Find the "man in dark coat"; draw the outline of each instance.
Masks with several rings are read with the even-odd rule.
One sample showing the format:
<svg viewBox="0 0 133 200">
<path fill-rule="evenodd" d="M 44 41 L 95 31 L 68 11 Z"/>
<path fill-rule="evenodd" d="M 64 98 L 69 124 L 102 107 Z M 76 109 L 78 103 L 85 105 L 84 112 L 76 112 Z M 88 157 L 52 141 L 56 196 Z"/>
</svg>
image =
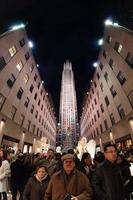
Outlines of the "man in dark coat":
<svg viewBox="0 0 133 200">
<path fill-rule="evenodd" d="M 101 166 L 97 167 L 97 168 L 94 173 L 92 179 L 92 183 L 95 195 L 97 200 L 124 200 L 124 191 L 122 178 L 120 169 L 116 162 L 117 158 L 117 150 L 115 146 L 116 145 L 108 144 L 104 147 L 105 162 Z"/>
</svg>

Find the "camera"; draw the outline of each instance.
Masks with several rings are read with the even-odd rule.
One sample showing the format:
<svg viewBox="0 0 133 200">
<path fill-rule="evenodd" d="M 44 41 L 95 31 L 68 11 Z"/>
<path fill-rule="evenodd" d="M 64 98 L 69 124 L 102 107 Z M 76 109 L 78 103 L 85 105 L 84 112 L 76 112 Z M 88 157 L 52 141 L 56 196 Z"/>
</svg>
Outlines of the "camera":
<svg viewBox="0 0 133 200">
<path fill-rule="evenodd" d="M 65 200 L 71 200 L 72 196 L 71 194 L 67 194 L 64 199 Z"/>
</svg>

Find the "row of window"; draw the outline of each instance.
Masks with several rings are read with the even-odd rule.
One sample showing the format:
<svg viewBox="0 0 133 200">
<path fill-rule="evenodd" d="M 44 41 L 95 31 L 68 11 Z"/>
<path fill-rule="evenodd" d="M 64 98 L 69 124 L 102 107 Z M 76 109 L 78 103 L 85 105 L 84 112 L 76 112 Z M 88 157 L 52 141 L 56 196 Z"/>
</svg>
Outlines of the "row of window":
<svg viewBox="0 0 133 200">
<path fill-rule="evenodd" d="M 13 47 L 10 47 L 8 51 L 9 51 L 11 57 L 13 57 L 17 52 L 16 46 L 11 46 Z M 1 57 L 0 58 L 0 71 L 5 67 L 7 63 L 6 62 L 3 56 Z M 25 41 L 23 37 L 19 42 L 19 43 L 22 48 L 25 44 Z M 26 60 L 28 59 L 28 55 L 30 58 L 30 54 L 27 52 L 25 56 Z"/>
</svg>

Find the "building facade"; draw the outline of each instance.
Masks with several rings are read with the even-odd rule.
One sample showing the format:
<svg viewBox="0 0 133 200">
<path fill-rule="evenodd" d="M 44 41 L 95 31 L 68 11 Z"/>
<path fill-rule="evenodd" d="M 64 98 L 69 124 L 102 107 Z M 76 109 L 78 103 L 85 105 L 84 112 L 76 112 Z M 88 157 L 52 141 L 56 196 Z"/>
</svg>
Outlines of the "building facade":
<svg viewBox="0 0 133 200">
<path fill-rule="evenodd" d="M 89 139 L 94 139 L 98 145 L 102 146 L 107 142 L 111 141 L 121 147 L 128 146 L 132 145 L 133 133 L 133 69 L 133 32 L 123 27 L 114 25 L 107 25 L 105 29 L 103 44 L 100 51 L 96 69 L 89 89 L 85 96 L 84 104 L 82 108 L 82 113 L 81 117 L 80 122 L 81 135 L 87 137 L 89 141 Z"/>
<path fill-rule="evenodd" d="M 57 139 L 60 144 L 66 147 L 73 147 L 76 145 L 78 138 L 79 134 L 78 127 L 78 118 L 77 107 L 76 92 L 75 88 L 74 77 L 72 69 L 72 65 L 71 63 L 67 61 L 64 65 L 64 68 L 62 74 L 61 90 L 60 97 L 60 101 L 59 120 L 60 121 L 59 126 L 58 139 Z"/>
<path fill-rule="evenodd" d="M 0 143 L 5 146 L 12 148 L 16 151 L 20 149 L 25 152 L 27 151 L 31 152 L 31 151 L 35 152 L 40 151 L 43 149 L 45 150 L 50 146 L 55 147 L 56 141 L 56 121 L 54 113 L 53 108 L 50 103 L 49 98 L 49 94 L 45 91 L 44 83 L 41 78 L 37 67 L 38 67 L 32 54 L 31 50 L 28 45 L 28 39 L 24 26 L 23 28 L 11 30 L 1 35 L 0 36 Z"/>
</svg>

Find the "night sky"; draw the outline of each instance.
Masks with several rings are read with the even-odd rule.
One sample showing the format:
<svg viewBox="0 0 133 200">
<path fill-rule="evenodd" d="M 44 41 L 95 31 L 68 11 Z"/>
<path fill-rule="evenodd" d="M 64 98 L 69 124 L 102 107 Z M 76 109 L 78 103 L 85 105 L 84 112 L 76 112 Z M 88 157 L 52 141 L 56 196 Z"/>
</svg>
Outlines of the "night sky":
<svg viewBox="0 0 133 200">
<path fill-rule="evenodd" d="M 94 1 L 86 0 L 69 0 L 65 1 L 61 0 L 21 0 L 0 0 L 0 32 L 6 31 L 12 25 L 17 22 L 22 22 L 27 24 L 26 29 L 29 37 L 35 44 L 33 51 L 36 62 L 40 65 L 39 70 L 44 81 L 45 86 L 51 94 L 55 107 L 57 116 L 58 116 L 61 82 L 61 78 L 63 67 L 63 63 L 67 60 L 72 62 L 75 80 L 79 113 L 82 103 L 84 93 L 87 89 L 94 72 L 94 69 L 91 64 L 98 59 L 99 48 L 96 41 L 103 36 L 104 26 L 104 20 L 109 17 L 121 24 L 124 25 L 125 21 L 126 11 L 128 14 L 128 8 L 131 7 L 131 1 L 117 0 L 92 0 Z"/>
</svg>

